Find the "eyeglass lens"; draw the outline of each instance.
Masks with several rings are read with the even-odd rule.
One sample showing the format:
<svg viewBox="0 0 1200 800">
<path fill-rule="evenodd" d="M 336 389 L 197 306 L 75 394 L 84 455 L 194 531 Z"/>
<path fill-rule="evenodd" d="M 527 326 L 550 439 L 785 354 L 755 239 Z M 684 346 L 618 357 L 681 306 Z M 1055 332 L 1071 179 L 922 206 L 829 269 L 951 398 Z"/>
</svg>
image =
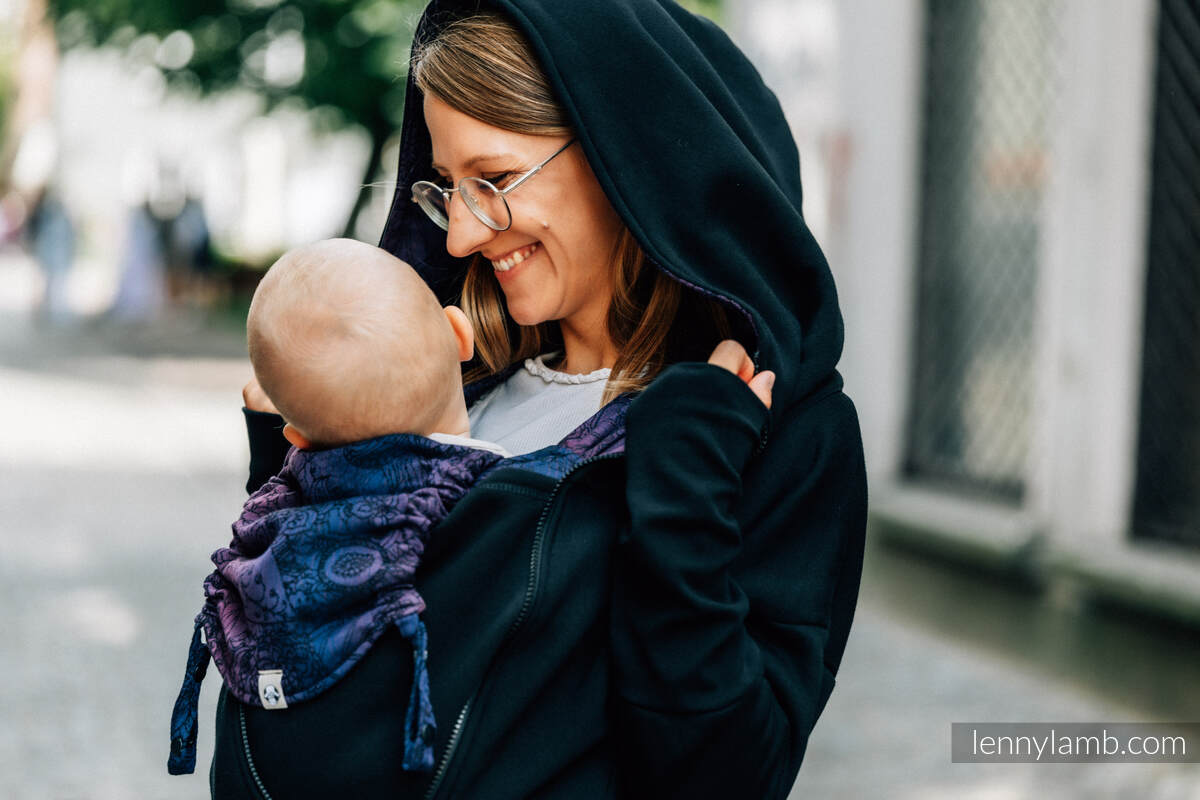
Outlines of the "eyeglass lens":
<svg viewBox="0 0 1200 800">
<path fill-rule="evenodd" d="M 468 177 L 462 179 L 459 184 L 459 192 L 468 208 L 479 220 L 492 229 L 504 231 L 511 223 L 510 212 L 504 197 L 488 182 L 478 178 Z M 452 197 L 432 183 L 422 182 L 414 187 L 414 196 L 420 206 L 433 221 L 441 228 L 448 229 L 449 208 L 448 203 Z"/>
</svg>

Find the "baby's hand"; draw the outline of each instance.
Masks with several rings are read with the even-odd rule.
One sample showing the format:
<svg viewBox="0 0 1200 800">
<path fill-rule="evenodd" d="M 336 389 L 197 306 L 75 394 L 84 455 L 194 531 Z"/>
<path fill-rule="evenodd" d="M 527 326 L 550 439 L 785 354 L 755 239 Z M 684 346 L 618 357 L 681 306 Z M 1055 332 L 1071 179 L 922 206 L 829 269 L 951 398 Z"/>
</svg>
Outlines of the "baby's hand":
<svg viewBox="0 0 1200 800">
<path fill-rule="evenodd" d="M 771 407 L 771 396 L 775 375 L 772 371 L 762 371 L 755 375 L 753 363 L 742 345 L 732 338 L 721 341 L 714 350 L 707 363 L 723 367 L 741 378 L 768 409 Z"/>
<path fill-rule="evenodd" d="M 245 408 L 255 411 L 274 413 L 279 414 L 277 409 L 258 383 L 257 378 L 251 378 L 250 382 L 243 388 L 242 393 Z"/>
</svg>

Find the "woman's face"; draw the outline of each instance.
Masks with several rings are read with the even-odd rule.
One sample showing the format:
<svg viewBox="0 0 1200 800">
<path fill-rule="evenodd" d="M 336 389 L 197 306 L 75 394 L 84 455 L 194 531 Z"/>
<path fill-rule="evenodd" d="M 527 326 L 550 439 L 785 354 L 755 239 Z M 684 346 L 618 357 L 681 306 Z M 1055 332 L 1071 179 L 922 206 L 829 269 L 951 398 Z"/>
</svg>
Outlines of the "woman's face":
<svg viewBox="0 0 1200 800">
<path fill-rule="evenodd" d="M 447 251 L 458 258 L 480 252 L 488 260 L 506 297 L 509 313 L 520 325 L 532 325 L 549 320 L 568 320 L 580 325 L 602 325 L 612 294 L 612 267 L 610 260 L 621 225 L 576 142 L 550 161 L 542 170 L 506 196 L 513 220 L 510 229 L 500 233 L 479 222 L 456 192 L 450 204 Z M 423 113 L 432 138 L 434 167 L 448 186 L 467 176 L 483 177 L 502 190 L 564 145 L 569 138 L 530 135 L 505 131 L 458 112 L 434 96 L 426 95 Z M 533 253 L 507 271 L 499 263 L 516 254 L 527 255 Z"/>
</svg>

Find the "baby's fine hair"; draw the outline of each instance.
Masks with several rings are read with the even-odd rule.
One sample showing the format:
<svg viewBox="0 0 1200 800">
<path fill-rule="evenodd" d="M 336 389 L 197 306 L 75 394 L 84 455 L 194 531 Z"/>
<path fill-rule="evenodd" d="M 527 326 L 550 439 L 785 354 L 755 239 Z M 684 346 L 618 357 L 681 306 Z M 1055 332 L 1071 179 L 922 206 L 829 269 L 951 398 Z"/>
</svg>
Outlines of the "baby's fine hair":
<svg viewBox="0 0 1200 800">
<path fill-rule="evenodd" d="M 330 239 L 289 250 L 268 270 L 254 294 L 247 320 L 247 338 L 250 360 L 259 383 L 285 419 L 317 446 L 331 446 L 391 433 L 430 433 L 461 386 L 457 342 L 435 294 L 407 263 L 376 247 L 350 239 Z"/>
</svg>

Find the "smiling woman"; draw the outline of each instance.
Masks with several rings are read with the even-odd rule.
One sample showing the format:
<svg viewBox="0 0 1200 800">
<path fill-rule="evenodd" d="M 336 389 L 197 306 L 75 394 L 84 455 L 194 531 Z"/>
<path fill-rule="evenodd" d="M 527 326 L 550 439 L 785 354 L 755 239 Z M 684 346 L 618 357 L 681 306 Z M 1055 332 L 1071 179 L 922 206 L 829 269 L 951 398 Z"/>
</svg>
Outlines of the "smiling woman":
<svg viewBox="0 0 1200 800">
<path fill-rule="evenodd" d="M 448 203 L 447 252 L 456 257 L 473 256 L 463 284 L 461 305 L 475 325 L 479 366 L 466 374 L 467 383 L 553 348 L 564 352 L 558 370 L 572 374 L 609 369 L 603 400 L 646 386 L 665 364 L 681 355 L 667 352 L 682 293 L 680 284 L 658 270 L 647 269 L 643 252 L 609 202 L 579 147 L 566 147 L 576 136 L 525 38 L 503 15 L 483 12 L 454 22 L 414 48 L 411 77 L 423 96 L 423 114 L 433 142 L 432 165 L 443 181 L 455 184 L 472 176 L 494 181 L 501 191 L 553 154 L 540 171 L 506 198 L 512 224 L 499 233 L 471 214 L 466 203 Z M 696 317 L 686 325 L 699 352 L 731 334 L 724 307 L 708 297 L 690 298 Z M 510 337 L 509 318 L 519 326 L 518 337 Z M 694 341 L 701 330 L 709 332 L 703 342 Z"/>
<path fill-rule="evenodd" d="M 412 727 L 404 714 L 417 671 L 404 643 L 385 633 L 341 680 L 319 696 L 278 711 L 222 695 L 212 776 L 216 797 L 628 798 L 786 798 L 814 725 L 832 691 L 857 599 L 865 529 L 866 485 L 858 420 L 835 368 L 842 349 L 842 323 L 830 270 L 803 219 L 798 154 L 777 100 L 721 29 L 666 0 L 431 0 L 419 25 L 410 64 L 395 196 L 380 246 L 410 264 L 442 303 L 460 305 L 475 328 L 475 354 L 462 373 L 470 432 L 511 451 L 459 498 L 431 531 L 412 581 L 423 600 L 434 725 Z M 248 410 L 253 490 L 279 468 L 279 417 Z M 417 738 L 433 753 L 430 773 L 404 769 L 400 755 Z"/>
<path fill-rule="evenodd" d="M 478 281 L 500 281 L 509 313 L 519 325 L 530 326 L 556 319 L 577 372 L 613 366 L 620 345 L 608 341 L 604 321 L 614 279 L 612 264 L 623 227 L 577 147 L 569 148 L 543 168 L 537 179 L 525 183 L 512 198 L 512 225 L 501 233 L 480 222 L 463 203 L 450 203 L 447 252 L 457 257 L 478 256 L 470 267 Z M 479 175 L 520 173 L 536 165 L 547 147 L 560 148 L 562 139 L 503 131 L 457 111 L 433 94 L 426 94 L 424 107 L 437 161 L 449 165 L 451 179 L 463 177 L 470 154 L 501 149 L 514 155 L 488 158 L 472 167 Z M 498 265 L 524 250 L 533 257 L 520 261 L 520 269 L 504 269 Z M 468 298 L 466 309 L 475 307 Z"/>
</svg>

